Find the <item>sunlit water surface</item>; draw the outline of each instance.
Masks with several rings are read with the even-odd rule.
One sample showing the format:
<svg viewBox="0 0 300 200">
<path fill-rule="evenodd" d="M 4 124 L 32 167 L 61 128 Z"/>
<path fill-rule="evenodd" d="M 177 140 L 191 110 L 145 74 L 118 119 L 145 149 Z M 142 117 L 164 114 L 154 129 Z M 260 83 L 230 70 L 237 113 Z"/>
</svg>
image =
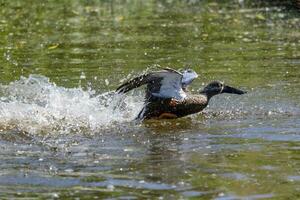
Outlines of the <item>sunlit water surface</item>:
<svg viewBox="0 0 300 200">
<path fill-rule="evenodd" d="M 0 129 L 0 198 L 78 198 L 165 199 L 191 198 L 216 199 L 300 199 L 300 69 L 300 25 L 299 12 L 293 7 L 275 4 L 260 4 L 247 1 L 223 1 L 215 4 L 205 1 L 132 1 L 125 3 L 121 1 L 73 1 L 48 2 L 28 1 L 1 2 L 0 29 Z M 133 120 L 143 106 L 143 90 L 138 90 L 126 95 L 119 95 L 112 92 L 120 83 L 136 75 L 155 69 L 155 65 L 172 67 L 177 69 L 189 66 L 201 75 L 190 87 L 194 93 L 208 82 L 216 79 L 224 81 L 228 84 L 249 91 L 245 96 L 221 95 L 213 98 L 209 106 L 203 113 L 175 120 L 151 120 L 141 123 Z"/>
</svg>

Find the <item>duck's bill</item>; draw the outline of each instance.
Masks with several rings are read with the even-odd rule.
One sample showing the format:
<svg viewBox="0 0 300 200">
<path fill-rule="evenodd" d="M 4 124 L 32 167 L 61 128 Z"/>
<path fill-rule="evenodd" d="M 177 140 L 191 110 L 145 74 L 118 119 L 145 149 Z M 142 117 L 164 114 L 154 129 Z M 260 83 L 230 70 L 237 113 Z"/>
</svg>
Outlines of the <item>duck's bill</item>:
<svg viewBox="0 0 300 200">
<path fill-rule="evenodd" d="M 228 86 L 224 86 L 224 88 L 222 92 L 223 93 L 229 93 L 241 95 L 246 93 L 248 92 L 244 91 Z"/>
</svg>

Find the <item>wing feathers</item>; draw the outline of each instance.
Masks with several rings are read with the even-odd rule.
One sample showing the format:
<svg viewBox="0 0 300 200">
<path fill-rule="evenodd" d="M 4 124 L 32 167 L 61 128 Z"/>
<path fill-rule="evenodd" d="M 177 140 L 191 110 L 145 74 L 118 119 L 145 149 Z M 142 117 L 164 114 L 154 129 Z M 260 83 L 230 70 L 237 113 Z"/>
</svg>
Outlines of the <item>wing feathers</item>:
<svg viewBox="0 0 300 200">
<path fill-rule="evenodd" d="M 133 89 L 141 86 L 142 85 L 149 83 L 151 80 L 151 73 L 147 74 L 145 74 L 132 79 L 126 82 L 117 88 L 116 91 L 118 93 L 125 93 Z"/>
<path fill-rule="evenodd" d="M 154 96 L 164 98 L 173 98 L 180 99 L 185 98 L 186 95 L 182 88 L 182 82 L 183 74 L 177 71 L 170 68 L 163 68 L 161 71 L 153 72 L 139 76 L 128 81 L 123 84 L 116 89 L 117 94 L 118 93 L 125 93 L 135 88 L 139 87 L 143 85 L 147 85 L 146 98 L 152 96 Z"/>
</svg>

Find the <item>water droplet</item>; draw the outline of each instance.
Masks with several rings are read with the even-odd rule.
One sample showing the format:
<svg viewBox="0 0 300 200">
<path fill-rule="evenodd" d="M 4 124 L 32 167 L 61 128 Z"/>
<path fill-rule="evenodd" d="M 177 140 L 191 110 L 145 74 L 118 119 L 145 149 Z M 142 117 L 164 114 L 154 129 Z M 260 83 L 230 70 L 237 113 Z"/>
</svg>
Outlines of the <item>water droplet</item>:
<svg viewBox="0 0 300 200">
<path fill-rule="evenodd" d="M 110 184 L 108 186 L 107 184 L 107 189 L 111 191 L 113 191 L 115 187 L 113 186 L 115 185 Z"/>
<path fill-rule="evenodd" d="M 52 197 L 55 198 L 59 198 L 59 195 L 56 193 L 52 193 Z"/>
<path fill-rule="evenodd" d="M 132 152 L 134 150 L 131 148 L 126 148 L 125 147 L 124 152 Z"/>
<path fill-rule="evenodd" d="M 218 196 L 221 197 L 225 196 L 225 194 L 223 193 L 219 193 Z"/>
<path fill-rule="evenodd" d="M 109 84 L 109 80 L 107 79 L 105 79 L 105 85 L 108 86 Z"/>
<path fill-rule="evenodd" d="M 70 173 L 74 172 L 74 170 L 72 169 L 66 169 L 63 171 Z"/>
<path fill-rule="evenodd" d="M 86 76 L 84 72 L 82 72 L 80 76 L 80 79 L 86 79 Z"/>
</svg>

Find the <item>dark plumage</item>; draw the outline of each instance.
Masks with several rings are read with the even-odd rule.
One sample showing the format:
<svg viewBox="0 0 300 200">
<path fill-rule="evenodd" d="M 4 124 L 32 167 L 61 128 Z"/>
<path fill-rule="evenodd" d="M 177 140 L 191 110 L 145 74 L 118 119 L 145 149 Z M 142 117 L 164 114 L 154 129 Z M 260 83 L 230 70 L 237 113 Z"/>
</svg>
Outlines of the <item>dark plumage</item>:
<svg viewBox="0 0 300 200">
<path fill-rule="evenodd" d="M 224 85 L 221 81 L 213 81 L 207 85 L 204 89 L 200 91 L 200 94 L 193 95 L 191 94 L 187 95 L 187 97 L 181 100 L 176 100 L 175 98 L 161 99 L 155 99 L 148 101 L 141 112 L 137 118 L 140 119 L 163 118 L 176 118 L 183 117 L 188 115 L 197 113 L 201 111 L 206 108 L 208 104 L 210 99 L 214 96 L 218 94 L 225 93 L 239 94 L 239 95 L 247 93 L 243 91 L 229 86 Z"/>
<path fill-rule="evenodd" d="M 168 118 L 178 118 L 183 117 L 187 115 L 193 114 L 201 111 L 206 107 L 208 102 L 205 96 L 199 95 L 191 95 L 186 98 L 182 100 L 177 100 L 173 98 L 163 99 L 162 98 L 158 99 L 154 99 L 147 102 L 138 116 L 137 119 L 142 119 L 161 118 L 159 119 Z"/>
<path fill-rule="evenodd" d="M 225 93 L 231 93 L 240 95 L 245 93 L 244 91 L 225 85 L 219 81 L 214 81 L 210 83 L 198 94 L 194 95 L 185 93 L 185 87 L 192 82 L 193 79 L 198 76 L 194 76 L 186 85 L 183 81 L 183 79 L 189 72 L 186 71 L 182 74 L 174 70 L 167 71 L 150 73 L 133 79 L 127 82 L 120 86 L 117 90 L 118 93 L 124 93 L 145 84 L 147 85 L 145 104 L 138 116 L 137 119 L 166 118 L 177 118 L 182 117 L 202 111 L 208 104 L 210 99 L 214 96 L 218 94 Z M 177 75 L 171 74 L 176 73 Z M 191 72 L 195 73 L 194 71 Z"/>
</svg>

